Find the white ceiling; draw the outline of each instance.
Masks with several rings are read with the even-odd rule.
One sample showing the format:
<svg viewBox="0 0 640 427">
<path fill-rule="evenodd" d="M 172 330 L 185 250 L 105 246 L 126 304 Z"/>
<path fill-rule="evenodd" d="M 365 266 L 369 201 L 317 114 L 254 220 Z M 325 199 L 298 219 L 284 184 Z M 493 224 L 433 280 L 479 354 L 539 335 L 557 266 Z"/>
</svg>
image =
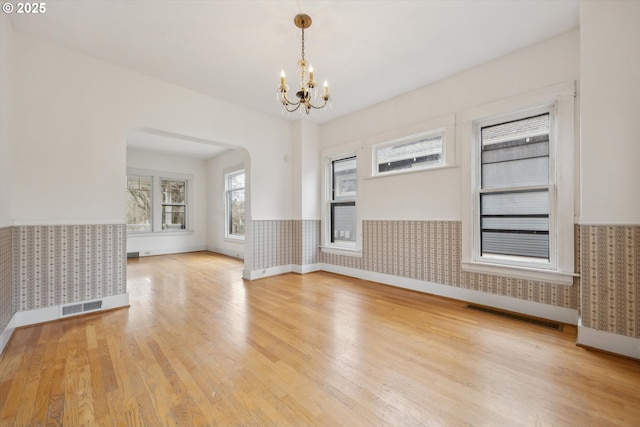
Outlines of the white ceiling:
<svg viewBox="0 0 640 427">
<path fill-rule="evenodd" d="M 10 15 L 14 29 L 142 73 L 274 116 L 299 119 L 298 113 L 283 117 L 275 97 L 281 68 L 286 71 L 291 85 L 300 53 L 300 30 L 294 26 L 293 17 L 302 12 L 310 15 L 314 23 L 305 32 L 305 57 L 313 64 L 316 81 L 328 80 L 333 102 L 332 110 L 312 112 L 312 121 L 323 123 L 391 98 L 578 27 L 579 23 L 579 0 L 394 0 L 323 1 L 307 0 L 247 1 L 243 0 L 177 1 L 148 1 L 47 0 L 45 13 L 37 15 Z"/>
</svg>

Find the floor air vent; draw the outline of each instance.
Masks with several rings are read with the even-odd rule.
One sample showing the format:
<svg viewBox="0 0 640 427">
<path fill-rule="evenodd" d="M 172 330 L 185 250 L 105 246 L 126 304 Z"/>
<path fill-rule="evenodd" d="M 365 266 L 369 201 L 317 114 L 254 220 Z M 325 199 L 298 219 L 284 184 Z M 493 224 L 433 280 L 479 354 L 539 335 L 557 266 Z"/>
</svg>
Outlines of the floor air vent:
<svg viewBox="0 0 640 427">
<path fill-rule="evenodd" d="M 526 316 L 499 310 L 487 307 L 470 304 L 465 308 L 484 312 L 508 318 L 525 322 L 533 324 L 555 330 L 559 331 L 563 330 L 562 324 L 550 321 L 533 318 Z"/>
<path fill-rule="evenodd" d="M 65 306 L 61 307 L 61 317 L 70 316 L 92 311 L 99 310 L 102 308 L 102 300 L 97 300 L 99 301 L 94 301 Z"/>
<path fill-rule="evenodd" d="M 128 252 L 127 255 L 127 259 L 137 259 L 141 256 L 139 256 L 139 252 Z"/>
</svg>

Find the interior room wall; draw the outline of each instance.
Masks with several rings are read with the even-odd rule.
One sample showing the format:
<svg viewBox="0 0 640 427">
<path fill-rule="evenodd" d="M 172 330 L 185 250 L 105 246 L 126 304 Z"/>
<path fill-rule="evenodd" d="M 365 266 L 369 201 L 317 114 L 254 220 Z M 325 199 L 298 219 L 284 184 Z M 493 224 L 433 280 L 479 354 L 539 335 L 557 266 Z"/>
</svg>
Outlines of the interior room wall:
<svg viewBox="0 0 640 427">
<path fill-rule="evenodd" d="M 639 145 L 640 125 L 640 84 L 638 78 L 640 74 L 640 1 L 617 1 L 613 2 L 581 2 L 581 48 L 580 52 L 582 103 L 582 113 L 580 125 L 581 143 L 581 210 L 579 220 L 580 239 L 581 307 L 581 321 L 578 332 L 578 343 L 640 358 L 640 190 Z"/>
<path fill-rule="evenodd" d="M 245 252 L 245 240 L 229 239 L 225 237 L 226 224 L 225 219 L 226 206 L 225 195 L 225 185 L 224 174 L 231 171 L 244 168 L 245 172 L 245 204 L 249 198 L 251 182 L 250 165 L 247 152 L 243 150 L 229 150 L 206 161 L 207 191 L 207 250 L 239 258 L 244 258 Z M 245 217 L 245 227 L 250 227 L 250 217 Z M 249 206 L 245 206 L 245 213 L 250 213 Z"/>
<path fill-rule="evenodd" d="M 124 188 L 126 176 L 126 137 L 131 129 L 146 128 L 246 148 L 255 160 L 252 166 L 262 178 L 255 185 L 254 216 L 268 218 L 289 218 L 291 210 L 291 167 L 282 159 L 291 152 L 291 124 L 284 120 L 268 116 L 124 69 L 22 34 L 14 33 L 19 79 L 16 89 L 16 132 L 19 136 L 14 145 L 16 152 L 15 182 L 20 186 L 14 201 L 14 218 L 21 222 L 36 222 L 101 221 L 124 222 Z M 31 124 L 31 117 L 41 117 L 38 127 Z"/>
<path fill-rule="evenodd" d="M 413 124 L 455 113 L 495 101 L 579 78 L 579 31 L 573 31 L 463 72 L 459 74 L 366 109 L 324 125 L 320 129 L 320 150 L 343 142 L 358 141 L 364 147 L 378 135 L 394 131 L 400 133 Z M 461 185 L 459 168 L 441 169 L 382 178 L 366 179 L 359 183 L 358 194 L 358 203 L 364 219 L 380 219 L 461 220 Z"/>
<path fill-rule="evenodd" d="M 192 187 L 188 192 L 191 197 L 188 201 L 189 216 L 188 231 L 171 233 L 158 232 L 141 234 L 129 233 L 127 237 L 127 252 L 139 252 L 141 256 L 197 251 L 206 249 L 206 231 L 207 187 L 206 164 L 205 160 L 171 155 L 131 148 L 127 148 L 127 168 L 132 168 L 154 172 L 155 176 L 166 177 L 171 177 L 170 174 L 178 174 L 192 177 L 189 183 Z"/>
</svg>

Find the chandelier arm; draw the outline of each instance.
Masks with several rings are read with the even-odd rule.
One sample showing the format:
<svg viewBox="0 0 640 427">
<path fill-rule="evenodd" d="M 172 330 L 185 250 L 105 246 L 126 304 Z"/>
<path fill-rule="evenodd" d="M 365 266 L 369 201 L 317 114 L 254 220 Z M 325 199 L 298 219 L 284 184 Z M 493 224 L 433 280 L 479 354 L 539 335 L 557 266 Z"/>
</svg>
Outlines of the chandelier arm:
<svg viewBox="0 0 640 427">
<path fill-rule="evenodd" d="M 294 112 L 298 110 L 301 104 L 301 103 L 298 102 L 297 104 L 287 104 L 284 106 L 287 111 L 291 113 L 292 112 Z M 295 105 L 295 108 L 291 109 L 289 109 L 288 105 Z"/>
<path fill-rule="evenodd" d="M 283 99 L 286 103 L 286 105 L 295 105 L 299 106 L 301 104 L 301 100 L 299 100 L 296 102 L 291 101 L 287 96 L 286 92 L 282 92 Z"/>
<path fill-rule="evenodd" d="M 310 103 L 309 104 L 310 107 L 316 109 L 321 109 L 325 107 L 326 106 L 329 99 L 330 98 L 322 98 L 324 99 L 324 103 L 322 105 L 318 106 L 316 106 Z"/>
</svg>

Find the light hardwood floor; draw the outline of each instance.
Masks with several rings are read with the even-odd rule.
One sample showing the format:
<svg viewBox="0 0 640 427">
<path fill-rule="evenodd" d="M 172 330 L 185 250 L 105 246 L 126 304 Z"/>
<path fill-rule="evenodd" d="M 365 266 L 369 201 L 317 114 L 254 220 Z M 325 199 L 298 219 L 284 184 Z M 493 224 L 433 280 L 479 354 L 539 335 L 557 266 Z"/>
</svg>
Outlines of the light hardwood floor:
<svg viewBox="0 0 640 427">
<path fill-rule="evenodd" d="M 187 426 L 230 425 L 355 426 L 377 425 L 490 426 L 640 426 L 640 362 L 574 346 L 576 327 L 566 326 L 562 332 L 465 308 L 461 302 L 327 273 L 290 274 L 248 282 L 242 280 L 240 261 L 206 252 L 144 258 L 128 262 L 128 279 L 131 307 L 29 327 L 17 330 L 0 360 L 0 425 L 5 426 L 47 425 L 82 426 Z"/>
</svg>

